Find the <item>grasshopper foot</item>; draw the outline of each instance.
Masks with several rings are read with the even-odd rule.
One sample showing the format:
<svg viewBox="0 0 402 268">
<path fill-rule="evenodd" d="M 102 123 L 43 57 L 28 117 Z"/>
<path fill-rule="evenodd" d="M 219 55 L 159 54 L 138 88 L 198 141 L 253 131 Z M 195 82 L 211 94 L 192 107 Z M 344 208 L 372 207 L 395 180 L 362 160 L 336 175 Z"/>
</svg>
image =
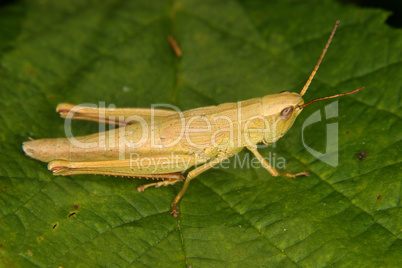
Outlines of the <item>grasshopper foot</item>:
<svg viewBox="0 0 402 268">
<path fill-rule="evenodd" d="M 141 185 L 137 187 L 137 191 L 140 192 L 146 191 L 145 190 L 145 189 L 144 185 Z"/>
<path fill-rule="evenodd" d="M 298 176 L 302 176 L 302 175 L 306 176 L 310 176 L 310 172 L 306 171 L 300 172 L 295 174 L 284 171 L 279 171 L 279 173 L 280 175 L 295 179 Z"/>
<path fill-rule="evenodd" d="M 171 215 L 176 218 L 179 216 L 179 213 L 177 209 L 176 211 L 176 207 L 177 203 L 175 200 L 171 205 L 172 208 Z"/>
<path fill-rule="evenodd" d="M 138 192 L 142 192 L 147 188 L 154 186 L 156 188 L 160 187 L 161 186 L 165 186 L 172 185 L 178 182 L 184 181 L 184 178 L 182 174 L 178 173 L 173 173 L 175 174 L 163 174 L 163 176 L 172 175 L 174 175 L 174 177 L 162 178 L 163 180 L 156 182 L 138 186 L 137 189 Z M 156 177 L 155 178 L 156 180 Z"/>
<path fill-rule="evenodd" d="M 173 217 L 177 218 L 179 216 L 179 212 L 174 208 L 173 208 L 171 213 L 170 213 Z"/>
</svg>

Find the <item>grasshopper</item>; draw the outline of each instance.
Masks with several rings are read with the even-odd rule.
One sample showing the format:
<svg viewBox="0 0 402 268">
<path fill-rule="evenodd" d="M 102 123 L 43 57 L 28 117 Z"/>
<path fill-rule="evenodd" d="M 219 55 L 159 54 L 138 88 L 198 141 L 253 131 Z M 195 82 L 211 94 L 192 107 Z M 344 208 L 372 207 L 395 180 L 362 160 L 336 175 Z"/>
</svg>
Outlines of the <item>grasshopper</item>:
<svg viewBox="0 0 402 268">
<path fill-rule="evenodd" d="M 95 121 L 120 126 L 117 128 L 87 136 L 77 137 L 72 140 L 68 138 L 30 140 L 23 143 L 23 150 L 30 157 L 49 163 L 47 168 L 56 175 L 97 174 L 108 175 L 151 178 L 158 181 L 137 187 L 140 192 L 151 186 L 166 186 L 185 181 L 182 188 L 173 201 L 171 214 L 175 217 L 179 215 L 177 207 L 178 203 L 185 193 L 192 179 L 228 158 L 238 153 L 245 147 L 254 154 L 264 168 L 273 176 L 281 175 L 291 178 L 302 175 L 309 176 L 309 172 L 305 171 L 293 174 L 285 171 L 278 171 L 257 151 L 257 143 L 272 144 L 282 137 L 292 126 L 296 118 L 305 107 L 316 101 L 352 94 L 364 88 L 363 87 L 347 93 L 315 99 L 305 104 L 302 97 L 306 92 L 322 61 L 334 35 L 339 22 L 337 21 L 316 65 L 300 93 L 292 93 L 287 91 L 235 103 L 226 103 L 216 106 L 197 108 L 180 113 L 167 109 L 150 109 L 134 108 L 116 109 L 94 108 L 63 103 L 58 105 L 57 111 L 63 118 Z M 183 173 L 191 167 L 195 167 L 184 178 Z"/>
</svg>

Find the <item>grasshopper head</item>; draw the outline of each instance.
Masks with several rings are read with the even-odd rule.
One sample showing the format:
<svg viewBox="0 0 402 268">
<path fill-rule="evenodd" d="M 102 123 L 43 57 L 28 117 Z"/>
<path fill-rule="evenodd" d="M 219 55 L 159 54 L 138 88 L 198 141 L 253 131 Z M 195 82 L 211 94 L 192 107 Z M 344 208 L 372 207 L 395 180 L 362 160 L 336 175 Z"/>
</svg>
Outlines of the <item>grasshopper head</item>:
<svg viewBox="0 0 402 268">
<path fill-rule="evenodd" d="M 290 128 L 293 124 L 296 118 L 300 113 L 302 109 L 300 108 L 304 103 L 303 98 L 297 93 L 293 93 L 286 91 L 281 93 L 272 95 L 268 95 L 262 98 L 262 104 L 263 114 L 265 122 L 264 141 L 266 143 L 272 143 L 276 141 L 284 135 Z"/>
<path fill-rule="evenodd" d="M 285 91 L 279 94 L 268 95 L 262 98 L 262 107 L 265 124 L 264 133 L 264 143 L 273 143 L 283 136 L 290 128 L 293 124 L 296 118 L 304 108 L 317 101 L 353 94 L 363 89 L 364 87 L 349 92 L 315 99 L 305 104 L 301 94 Z"/>
</svg>

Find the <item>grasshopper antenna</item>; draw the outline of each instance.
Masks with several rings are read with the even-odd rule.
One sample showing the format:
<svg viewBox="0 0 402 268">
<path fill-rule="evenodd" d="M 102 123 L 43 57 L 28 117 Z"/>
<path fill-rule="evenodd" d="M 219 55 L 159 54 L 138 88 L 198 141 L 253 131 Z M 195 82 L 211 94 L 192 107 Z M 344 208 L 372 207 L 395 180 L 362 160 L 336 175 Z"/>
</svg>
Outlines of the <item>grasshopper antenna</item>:
<svg viewBox="0 0 402 268">
<path fill-rule="evenodd" d="M 330 44 L 335 33 L 339 23 L 340 23 L 340 20 L 337 20 L 335 25 L 327 42 L 316 65 L 315 65 L 314 69 L 311 74 L 303 88 L 301 92 L 300 91 L 300 96 L 303 96 L 307 90 L 313 79 L 323 59 Z"/>
<path fill-rule="evenodd" d="M 342 96 L 353 94 L 363 89 L 365 87 L 360 87 L 362 88 L 359 88 L 350 92 L 340 94 L 324 97 L 318 98 L 311 101 L 305 104 L 298 106 L 300 110 L 311 104 L 317 101 L 328 99 L 330 99 Z"/>
</svg>

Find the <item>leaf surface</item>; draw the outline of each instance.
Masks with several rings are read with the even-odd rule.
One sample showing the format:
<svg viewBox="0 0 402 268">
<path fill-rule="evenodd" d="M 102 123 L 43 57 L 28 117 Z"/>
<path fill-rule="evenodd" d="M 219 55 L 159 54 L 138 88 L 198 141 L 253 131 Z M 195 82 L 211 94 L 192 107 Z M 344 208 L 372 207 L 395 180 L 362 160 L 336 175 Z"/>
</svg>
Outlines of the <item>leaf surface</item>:
<svg viewBox="0 0 402 268">
<path fill-rule="evenodd" d="M 330 1 L 241 1 L 213 1 L 197 0 L 175 1 L 16 1 L 0 6 L 0 138 L 0 266 L 120 266 L 149 267 L 208 266 L 304 266 L 402 266 L 401 219 L 401 118 L 402 66 L 401 59 L 402 33 L 383 24 L 388 13 L 374 9 L 363 9 Z M 338 99 L 338 116 L 326 120 L 325 108 L 331 101 L 319 102 L 305 109 L 289 132 L 272 147 L 260 150 L 262 154 L 278 164 L 284 162 L 288 172 L 310 171 L 312 175 L 294 180 L 281 177 L 273 177 L 245 150 L 222 166 L 204 173 L 192 182 L 180 205 L 180 218 L 170 216 L 170 204 L 182 185 L 148 189 L 142 193 L 135 191 L 145 180 L 96 176 L 54 177 L 44 163 L 25 157 L 20 145 L 29 138 L 64 137 L 64 123 L 54 111 L 59 102 L 109 104 L 119 107 L 148 107 L 155 103 L 171 103 L 183 110 L 264 96 L 286 90 L 299 93 L 317 60 L 337 18 L 342 21 L 324 61 L 304 100 L 331 95 L 365 86 L 360 93 Z M 334 167 L 322 162 L 307 151 L 305 145 L 322 153 L 326 151 L 326 126 L 332 123 L 338 123 L 338 164 Z M 74 122 L 74 134 L 89 134 L 99 130 L 96 123 Z M 180 59 L 175 56 L 166 39 L 170 34 L 175 37 L 184 53 Z M 319 109 L 324 120 L 303 129 L 303 123 Z M 365 160 L 359 160 L 358 153 L 369 152 Z"/>
</svg>

